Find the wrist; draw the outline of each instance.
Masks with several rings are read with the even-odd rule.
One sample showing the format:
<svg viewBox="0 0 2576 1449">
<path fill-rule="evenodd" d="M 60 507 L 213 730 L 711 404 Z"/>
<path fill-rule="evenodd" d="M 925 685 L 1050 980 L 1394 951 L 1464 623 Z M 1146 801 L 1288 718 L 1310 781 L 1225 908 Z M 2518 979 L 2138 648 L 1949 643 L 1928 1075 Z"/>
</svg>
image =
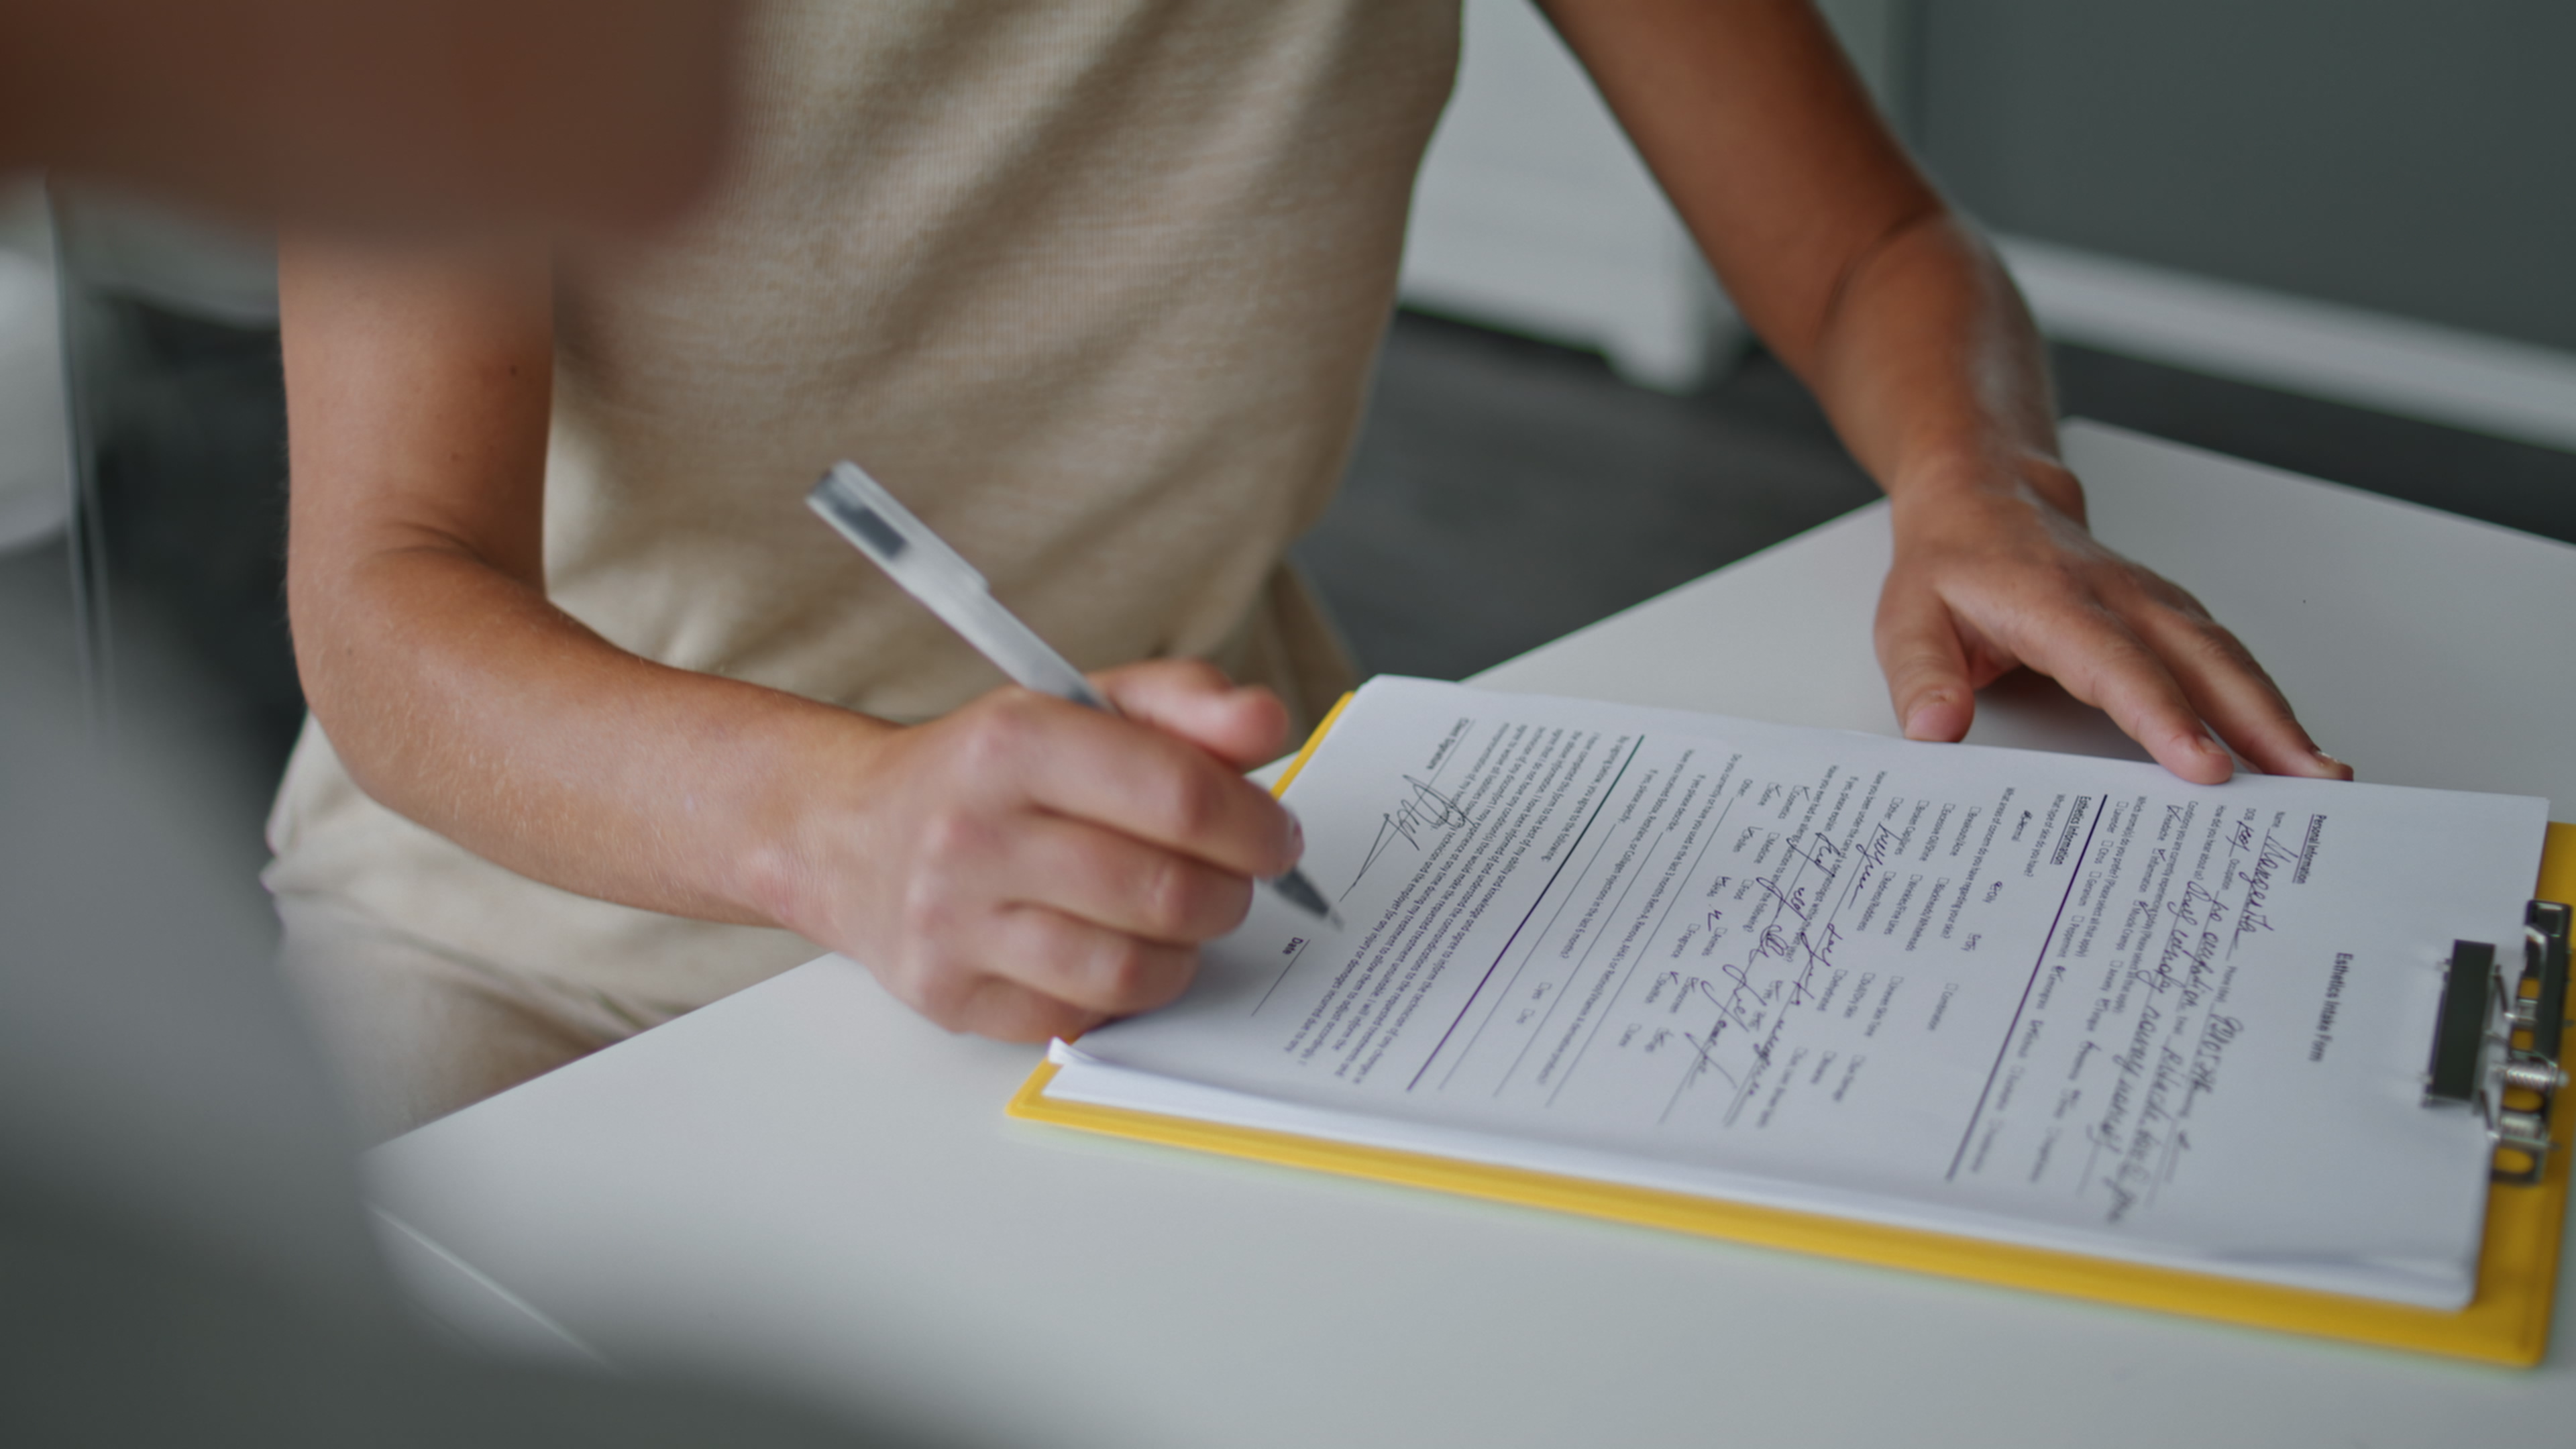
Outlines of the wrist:
<svg viewBox="0 0 2576 1449">
<path fill-rule="evenodd" d="M 1909 458 L 1883 486 L 1901 516 L 1929 509 L 1946 512 L 1961 506 L 1990 507 L 2001 503 L 2043 507 L 2083 526 L 2088 515 L 2080 482 L 2053 453 L 2025 447 L 1996 447 L 1977 449 L 1943 449 Z"/>
<path fill-rule="evenodd" d="M 796 706 L 762 723 L 732 762 L 745 784 L 714 836 L 721 890 L 737 908 L 763 922 L 816 939 L 832 887 L 826 861 L 847 856 L 851 836 L 866 834 L 865 812 L 853 807 L 881 793 L 878 781 L 888 746 L 904 733 L 899 727 L 853 712 L 798 699 Z"/>
</svg>

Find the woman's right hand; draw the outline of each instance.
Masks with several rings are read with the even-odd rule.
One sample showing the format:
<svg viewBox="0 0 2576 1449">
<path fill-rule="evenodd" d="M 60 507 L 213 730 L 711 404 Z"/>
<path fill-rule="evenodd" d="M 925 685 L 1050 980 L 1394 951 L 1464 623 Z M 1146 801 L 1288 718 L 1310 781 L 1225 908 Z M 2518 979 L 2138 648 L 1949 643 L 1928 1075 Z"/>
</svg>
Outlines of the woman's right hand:
<svg viewBox="0 0 2576 1449">
<path fill-rule="evenodd" d="M 1117 718 L 1019 688 L 1002 688 L 935 722 L 880 733 L 842 769 L 811 778 L 780 800 L 793 821 L 768 829 L 751 890 L 778 922 L 867 965 L 893 993 L 943 1027 L 1011 1040 L 1044 1040 L 1167 1003 L 1189 984 L 1200 945 L 1233 929 L 1245 916 L 1255 878 L 1283 874 L 1303 850 L 1295 818 L 1240 773 L 1281 751 L 1286 711 L 1267 689 L 1236 687 L 1203 661 L 1155 661 L 1102 673 L 1094 682 L 1122 713 Z"/>
</svg>

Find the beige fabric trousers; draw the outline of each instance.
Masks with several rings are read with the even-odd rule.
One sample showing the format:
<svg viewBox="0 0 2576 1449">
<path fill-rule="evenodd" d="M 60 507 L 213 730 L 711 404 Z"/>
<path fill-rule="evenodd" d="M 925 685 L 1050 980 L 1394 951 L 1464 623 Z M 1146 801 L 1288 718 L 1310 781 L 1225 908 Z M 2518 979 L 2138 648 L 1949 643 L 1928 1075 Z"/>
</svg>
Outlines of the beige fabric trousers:
<svg viewBox="0 0 2576 1449">
<path fill-rule="evenodd" d="M 578 1059 L 682 1013 L 686 1008 L 511 971 L 375 923 L 314 897 L 283 893 L 274 899 L 282 925 L 281 967 L 297 992 L 339 1075 L 351 1116 L 368 1143 L 385 1140 Z"/>
</svg>

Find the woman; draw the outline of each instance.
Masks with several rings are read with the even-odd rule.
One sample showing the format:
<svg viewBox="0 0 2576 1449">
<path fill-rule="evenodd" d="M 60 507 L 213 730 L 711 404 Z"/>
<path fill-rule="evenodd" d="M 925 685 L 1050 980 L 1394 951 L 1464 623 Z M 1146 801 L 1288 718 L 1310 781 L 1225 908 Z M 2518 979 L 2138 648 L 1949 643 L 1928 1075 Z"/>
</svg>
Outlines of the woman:
<svg viewBox="0 0 2576 1449">
<path fill-rule="evenodd" d="M 293 449 L 290 605 L 313 716 L 271 826 L 288 961 L 350 1063 L 372 1126 L 386 1133 L 449 1110 L 830 947 L 865 962 L 899 995 L 948 1028 L 1033 1040 L 1169 1001 L 1263 876 L 1296 858 L 1296 823 L 1236 772 L 1274 754 L 1350 677 L 1281 551 L 1321 510 L 1343 464 L 1391 297 L 1410 182 L 1454 68 L 1458 8 L 1425 0 L 1306 0 L 1261 6 L 1098 0 L 1026 7 L 778 5 L 754 34 L 744 167 L 705 216 L 647 248 L 404 254 L 288 240 L 280 262 Z M 2229 743 L 2261 769 L 2335 776 L 2246 653 L 2180 592 L 2089 539 L 2079 486 L 2056 459 L 2043 354 L 2008 279 L 1884 133 L 1817 17 L 1799 0 L 1557 0 L 1549 8 L 1765 342 L 1809 383 L 1894 504 L 1897 544 L 1877 640 L 1909 736 L 1959 738 L 1979 684 L 2020 663 L 2051 673 L 2190 779 L 2226 779 Z M 797 506 L 813 475 L 840 455 L 856 456 L 991 577 L 1000 596 L 1103 683 L 1124 721 L 1015 691 Z"/>
</svg>

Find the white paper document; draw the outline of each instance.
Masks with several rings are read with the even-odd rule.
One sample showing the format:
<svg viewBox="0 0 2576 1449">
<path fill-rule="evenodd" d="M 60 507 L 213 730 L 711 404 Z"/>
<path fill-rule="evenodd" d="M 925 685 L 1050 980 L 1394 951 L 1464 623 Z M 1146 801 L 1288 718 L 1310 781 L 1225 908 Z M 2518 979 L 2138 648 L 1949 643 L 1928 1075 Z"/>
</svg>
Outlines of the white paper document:
<svg viewBox="0 0 2576 1449">
<path fill-rule="evenodd" d="M 1052 1096 L 2445 1307 L 2466 1303 L 2473 1283 L 2491 1149 L 2482 1117 L 2420 1105 L 2445 959 L 2455 938 L 2518 943 L 2548 809 L 2536 799 L 2254 777 L 2202 788 L 2140 763 L 1952 746 L 1380 678 L 1361 691 L 1286 794 L 1309 836 L 1306 869 L 1348 923 L 1337 934 L 1263 896 L 1177 1005 L 1058 1046 Z"/>
</svg>

